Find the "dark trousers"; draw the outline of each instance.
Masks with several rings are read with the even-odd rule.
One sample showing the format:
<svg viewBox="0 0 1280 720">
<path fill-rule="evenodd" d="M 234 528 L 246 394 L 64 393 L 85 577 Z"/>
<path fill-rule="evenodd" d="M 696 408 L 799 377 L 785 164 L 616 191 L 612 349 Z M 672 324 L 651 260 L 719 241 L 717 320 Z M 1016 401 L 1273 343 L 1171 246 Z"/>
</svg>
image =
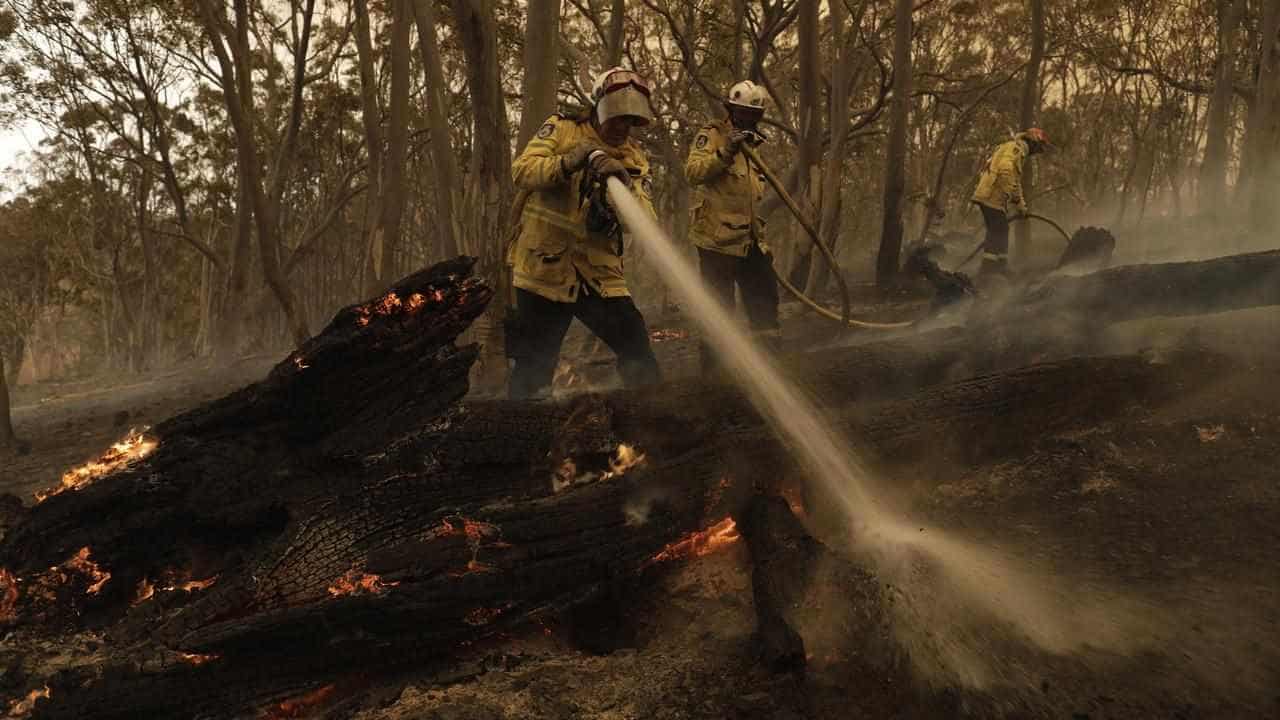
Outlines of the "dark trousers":
<svg viewBox="0 0 1280 720">
<path fill-rule="evenodd" d="M 749 326 L 753 332 L 775 331 L 779 328 L 778 311 L 779 298 L 776 278 L 773 271 L 772 258 L 753 244 L 745 257 L 737 257 L 698 247 L 701 277 L 713 296 L 730 312 L 736 307 L 735 286 L 740 290 Z M 710 347 L 705 342 L 700 344 L 701 370 L 705 375 L 713 372 L 720 366 Z"/>
<path fill-rule="evenodd" d="M 712 293 L 728 311 L 735 309 L 735 286 L 740 289 L 750 328 L 755 331 L 774 330 L 779 327 L 778 314 L 779 295 L 771 258 L 753 244 L 746 256 L 741 258 L 709 250 L 698 248 L 701 277 Z"/>
<path fill-rule="evenodd" d="M 625 385 L 633 387 L 661 382 L 661 373 L 652 349 L 647 328 L 643 317 L 630 297 L 602 298 L 583 283 L 577 301 L 570 303 L 557 302 L 519 288 L 515 289 L 518 321 L 506 331 L 519 333 L 518 342 L 509 344 L 515 346 L 514 361 L 508 384 L 508 398 L 515 399 L 535 397 L 549 390 L 558 361 L 562 341 L 572 321 L 575 317 L 610 347 L 617 357 L 617 369 Z"/>
<path fill-rule="evenodd" d="M 1007 266 L 1009 247 L 1009 223 L 1005 212 L 980 204 L 979 205 L 986 229 L 986 234 L 983 249 L 983 260 L 980 273 L 995 272 L 1007 272 Z"/>
</svg>

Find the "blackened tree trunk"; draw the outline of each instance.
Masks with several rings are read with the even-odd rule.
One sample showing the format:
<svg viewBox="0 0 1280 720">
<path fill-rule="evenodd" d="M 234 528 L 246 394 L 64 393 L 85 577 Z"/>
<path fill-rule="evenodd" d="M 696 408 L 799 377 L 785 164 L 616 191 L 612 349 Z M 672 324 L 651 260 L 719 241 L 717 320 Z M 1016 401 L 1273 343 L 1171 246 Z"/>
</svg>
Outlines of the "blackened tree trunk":
<svg viewBox="0 0 1280 720">
<path fill-rule="evenodd" d="M 1045 51 L 1045 23 L 1044 0 L 1029 0 L 1031 43 L 1030 58 L 1024 74 L 1020 104 L 1019 131 L 1035 126 L 1040 105 L 1039 88 L 1041 66 Z M 1014 264 L 1026 260 L 1029 256 L 1030 229 L 1028 221 L 1015 223 L 1014 229 L 1015 235 L 1013 247 L 1016 257 Z M 1024 162 L 1022 182 L 1024 198 L 1030 198 L 1034 185 L 1034 166 L 1032 162 Z"/>
<path fill-rule="evenodd" d="M 887 289 L 898 274 L 903 236 L 903 208 L 906 182 L 907 138 L 911 99 L 912 77 L 911 52 L 912 26 L 912 0 L 897 0 L 895 10 L 895 30 L 893 72 L 893 95 L 890 107 L 890 123 L 886 162 L 881 238 L 876 267 L 876 283 L 882 289 Z"/>
<path fill-rule="evenodd" d="M 1207 112 L 1206 145 L 1204 158 L 1200 168 L 1198 192 L 1200 212 L 1222 212 L 1226 196 L 1226 174 L 1231 132 L 1230 113 L 1234 92 L 1237 30 L 1246 5 L 1246 0 L 1222 0 L 1218 5 L 1217 53 L 1215 63 L 1214 84 Z"/>
<path fill-rule="evenodd" d="M 15 435 L 12 423 L 11 414 L 10 398 L 8 388 L 8 374 L 5 368 L 5 357 L 0 353 L 0 448 L 8 448 L 15 444 Z"/>
<path fill-rule="evenodd" d="M 1264 0 L 1259 31 L 1259 52 L 1254 99 L 1246 127 L 1245 166 L 1242 171 L 1243 205 L 1247 207 L 1250 223 L 1257 232 L 1273 231 L 1280 218 L 1280 209 L 1275 201 L 1276 190 L 1280 185 L 1280 0 Z"/>
</svg>

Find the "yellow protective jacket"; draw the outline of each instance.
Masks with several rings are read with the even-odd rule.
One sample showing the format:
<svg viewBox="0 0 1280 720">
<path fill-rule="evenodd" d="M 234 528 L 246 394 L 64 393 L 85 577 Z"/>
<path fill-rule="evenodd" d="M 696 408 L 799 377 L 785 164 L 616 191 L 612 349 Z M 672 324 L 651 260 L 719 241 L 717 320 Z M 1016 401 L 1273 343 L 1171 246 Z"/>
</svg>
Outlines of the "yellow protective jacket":
<svg viewBox="0 0 1280 720">
<path fill-rule="evenodd" d="M 583 170 L 566 177 L 559 157 L 583 141 L 595 145 L 623 163 L 632 177 L 632 189 L 641 204 L 653 215 L 650 169 L 646 154 L 631 140 L 616 148 L 603 143 L 588 119 L 575 119 L 556 114 L 548 119 L 512 165 L 512 177 L 517 188 L 531 191 L 521 214 L 519 235 L 506 260 L 513 270 L 513 285 L 554 301 L 573 302 L 580 296 L 582 281 L 589 283 L 593 291 L 605 298 L 630 295 L 625 281 L 623 261 L 615 239 L 587 232 L 584 221 L 585 205 L 578 196 Z"/>
<path fill-rule="evenodd" d="M 743 152 L 727 160 L 723 151 L 733 128 L 727 119 L 701 127 L 695 139 L 685 166 L 686 177 L 695 191 L 690 210 L 691 215 L 690 238 L 696 247 L 739 257 L 746 257 L 754 237 L 766 251 L 763 241 L 764 220 L 756 215 L 761 204 L 765 182 L 757 169 L 751 168 Z"/>
<path fill-rule="evenodd" d="M 1029 153 L 1028 144 L 1020 137 L 999 145 L 989 159 L 986 167 L 981 174 L 971 201 L 1005 212 L 1016 209 L 1024 213 L 1028 207 L 1022 192 L 1022 177 L 1024 162 Z"/>
</svg>

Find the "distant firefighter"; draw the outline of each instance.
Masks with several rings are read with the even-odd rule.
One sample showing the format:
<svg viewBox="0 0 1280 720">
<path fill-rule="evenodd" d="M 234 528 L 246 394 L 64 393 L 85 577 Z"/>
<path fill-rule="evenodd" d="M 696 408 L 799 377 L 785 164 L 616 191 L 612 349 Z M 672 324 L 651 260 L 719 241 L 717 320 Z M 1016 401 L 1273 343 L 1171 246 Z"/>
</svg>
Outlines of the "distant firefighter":
<svg viewBox="0 0 1280 720">
<path fill-rule="evenodd" d="M 1029 156 L 1044 152 L 1052 147 L 1045 132 L 1038 128 L 1030 128 L 1020 133 L 1011 140 L 998 146 L 992 154 L 980 176 L 975 192 L 971 199 L 981 210 L 986 228 L 982 262 L 979 272 L 982 276 L 996 274 L 1006 275 L 1008 271 L 1008 248 L 1009 220 L 1028 213 L 1029 209 L 1022 187 L 1021 181 L 1025 159 Z"/>
<path fill-rule="evenodd" d="M 769 249 L 763 238 L 764 221 L 759 214 L 765 184 L 759 170 L 752 167 L 740 150 L 744 145 L 757 146 L 766 139 L 756 128 L 764 113 L 766 93 L 763 88 L 748 80 L 732 85 L 723 102 L 728 116 L 700 128 L 691 149 L 684 172 L 695 191 L 691 206 L 691 240 L 698 250 L 702 278 L 714 295 L 730 310 L 735 306 L 735 285 L 740 292 L 751 330 L 776 346 L 778 331 L 778 290 Z M 702 364 L 704 373 L 715 367 L 710 348 L 702 345 Z"/>
</svg>

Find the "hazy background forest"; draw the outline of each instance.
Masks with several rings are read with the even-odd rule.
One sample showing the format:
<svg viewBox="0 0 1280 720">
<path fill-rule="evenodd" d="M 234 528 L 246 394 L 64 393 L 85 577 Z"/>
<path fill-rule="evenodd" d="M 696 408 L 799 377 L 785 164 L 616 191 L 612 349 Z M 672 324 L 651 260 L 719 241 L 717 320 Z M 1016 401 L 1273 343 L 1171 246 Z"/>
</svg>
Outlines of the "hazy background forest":
<svg viewBox="0 0 1280 720">
<path fill-rule="evenodd" d="M 809 202 L 851 279 L 890 286 L 905 251 L 929 233 L 974 232 L 982 223 L 967 202 L 977 171 L 995 145 L 1029 124 L 1044 127 L 1059 151 L 1035 162 L 1031 206 L 1067 225 L 1107 224 L 1119 239 L 1118 255 L 1128 261 L 1223 254 L 1275 244 L 1280 213 L 1280 0 L 1097 0 L 972 2 L 965 0 L 176 0 L 0 0 L 2 123 L 39 123 L 43 140 L 3 176 L 0 209 L 0 352 L 9 384 L 97 373 L 152 369 L 193 357 L 222 357 L 292 346 L 323 326 L 337 308 L 370 296 L 405 272 L 460 252 L 480 257 L 482 271 L 496 276 L 508 224 L 511 159 L 551 111 L 584 105 L 592 74 L 618 63 L 652 77 L 658 121 L 640 136 L 655 163 L 655 206 L 676 238 L 685 236 L 688 194 L 681 168 L 697 126 L 720 113 L 720 95 L 738 78 L 762 81 L 772 95 L 764 156 Z M 769 235 L 785 268 L 806 267 L 796 230 L 777 208 Z M 661 283 L 640 256 L 628 258 L 633 291 L 643 306 L 661 302 Z M 1061 247 L 1050 235 L 1016 242 L 1013 263 L 1034 263 L 1037 243 Z M 829 281 L 816 269 L 808 279 L 811 293 Z"/>
</svg>

